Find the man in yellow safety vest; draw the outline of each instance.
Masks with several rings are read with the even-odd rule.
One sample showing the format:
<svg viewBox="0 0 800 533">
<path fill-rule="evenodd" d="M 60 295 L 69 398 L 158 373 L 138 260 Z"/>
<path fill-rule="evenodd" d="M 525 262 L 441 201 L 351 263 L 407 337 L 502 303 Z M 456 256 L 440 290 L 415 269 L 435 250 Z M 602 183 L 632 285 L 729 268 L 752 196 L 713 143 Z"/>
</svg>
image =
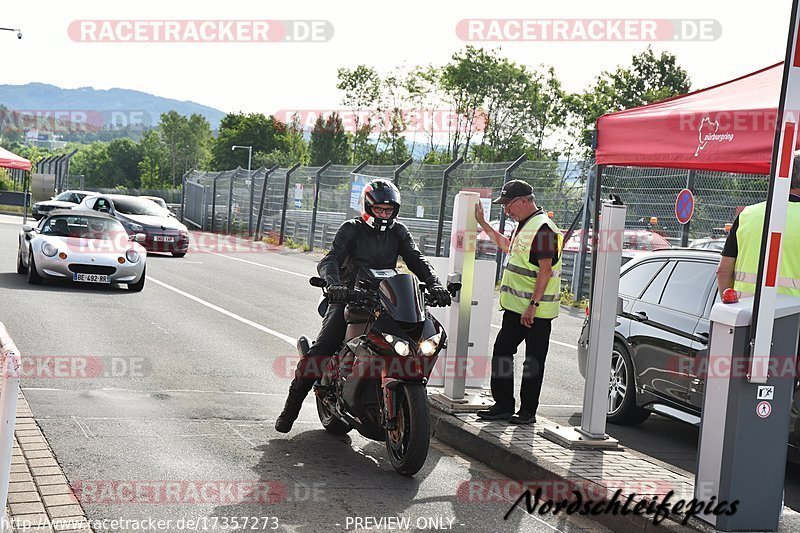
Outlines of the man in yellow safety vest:
<svg viewBox="0 0 800 533">
<path fill-rule="evenodd" d="M 746 207 L 739 215 L 732 226 L 724 246 L 717 272 L 717 281 L 720 294 L 726 289 L 734 287 L 739 297 L 750 297 L 754 296 L 766 208 L 766 201 Z M 777 282 L 777 293 L 800 296 L 800 234 L 797 230 L 800 226 L 800 153 L 796 153 L 792 172 L 786 222 L 781 245 L 781 259 Z"/>
<path fill-rule="evenodd" d="M 560 302 L 560 281 L 562 234 L 546 213 L 536 205 L 532 187 L 522 180 L 511 180 L 504 185 L 500 195 L 493 203 L 502 205 L 506 215 L 518 222 L 514 235 L 509 239 L 492 228 L 485 219 L 480 204 L 476 206 L 476 221 L 501 250 L 510 254 L 502 278 L 500 293 L 500 306 L 504 310 L 502 325 L 495 342 L 492 359 L 491 389 L 495 404 L 491 409 L 477 412 L 480 418 L 488 420 L 507 420 L 516 424 L 529 424 L 534 422 L 543 380 L 544 365 L 548 350 L 552 319 L 558 317 Z M 520 396 L 520 408 L 515 415 L 514 380 L 514 356 L 523 339 L 526 345 Z"/>
</svg>

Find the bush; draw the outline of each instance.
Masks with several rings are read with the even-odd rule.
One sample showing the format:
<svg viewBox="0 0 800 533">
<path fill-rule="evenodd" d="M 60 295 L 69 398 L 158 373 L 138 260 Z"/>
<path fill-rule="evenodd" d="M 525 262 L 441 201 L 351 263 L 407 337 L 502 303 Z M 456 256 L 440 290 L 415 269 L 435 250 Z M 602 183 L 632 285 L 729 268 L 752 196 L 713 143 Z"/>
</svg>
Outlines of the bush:
<svg viewBox="0 0 800 533">
<path fill-rule="evenodd" d="M 15 187 L 13 181 L 8 174 L 7 169 L 0 169 L 0 190 L 7 191 L 13 191 L 18 189 Z"/>
<path fill-rule="evenodd" d="M 581 300 L 576 302 L 574 294 L 571 293 L 567 287 L 564 287 L 562 291 L 560 300 L 562 305 L 584 309 L 588 306 L 588 299 L 585 298 Z"/>
</svg>

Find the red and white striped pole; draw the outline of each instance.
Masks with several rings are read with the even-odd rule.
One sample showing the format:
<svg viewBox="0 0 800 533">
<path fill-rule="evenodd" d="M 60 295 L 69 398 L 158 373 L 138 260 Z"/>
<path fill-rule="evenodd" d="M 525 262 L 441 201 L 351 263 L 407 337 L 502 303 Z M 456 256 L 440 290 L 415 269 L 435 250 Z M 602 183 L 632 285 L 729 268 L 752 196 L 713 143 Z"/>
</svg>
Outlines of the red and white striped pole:
<svg viewBox="0 0 800 533">
<path fill-rule="evenodd" d="M 785 230 L 794 153 L 798 131 L 800 103 L 800 47 L 798 41 L 798 0 L 793 0 L 787 48 L 776 125 L 775 138 L 771 162 L 769 187 L 756 286 L 751 333 L 752 354 L 749 370 L 748 381 L 752 383 L 766 383 L 771 349 L 778 281 L 780 276 L 781 244 Z"/>
</svg>

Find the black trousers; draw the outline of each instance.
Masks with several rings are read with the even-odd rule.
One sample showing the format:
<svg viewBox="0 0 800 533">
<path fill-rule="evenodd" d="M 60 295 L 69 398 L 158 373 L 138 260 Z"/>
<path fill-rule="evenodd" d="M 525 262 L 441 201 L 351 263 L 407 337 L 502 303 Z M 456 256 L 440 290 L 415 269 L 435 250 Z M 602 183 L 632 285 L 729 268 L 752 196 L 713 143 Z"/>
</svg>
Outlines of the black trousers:
<svg viewBox="0 0 800 533">
<path fill-rule="evenodd" d="M 295 374 L 295 379 L 310 379 L 315 380 L 321 378 L 326 360 L 334 354 L 340 347 L 346 334 L 347 325 L 344 316 L 345 304 L 341 303 L 330 304 L 323 318 L 322 325 L 317 337 L 316 341 L 307 354 L 299 360 Z"/>
<path fill-rule="evenodd" d="M 491 377 L 491 391 L 496 404 L 511 412 L 515 411 L 514 384 L 514 357 L 521 342 L 525 340 L 525 356 L 520 394 L 521 408 L 536 413 L 543 381 L 545 361 L 548 351 L 552 319 L 536 318 L 530 328 L 525 327 L 520 323 L 521 315 L 507 310 L 503 314 L 502 327 L 496 338 L 493 351 Z"/>
</svg>

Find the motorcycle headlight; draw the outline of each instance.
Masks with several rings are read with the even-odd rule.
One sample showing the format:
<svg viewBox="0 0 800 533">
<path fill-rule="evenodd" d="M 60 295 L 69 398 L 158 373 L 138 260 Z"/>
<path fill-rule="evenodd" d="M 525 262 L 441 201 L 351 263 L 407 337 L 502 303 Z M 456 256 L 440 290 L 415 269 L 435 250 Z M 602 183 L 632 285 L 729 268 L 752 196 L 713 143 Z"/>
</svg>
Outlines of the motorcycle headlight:
<svg viewBox="0 0 800 533">
<path fill-rule="evenodd" d="M 132 263 L 136 263 L 139 259 L 139 254 L 136 250 L 130 249 L 131 250 L 127 250 L 125 255 L 127 260 Z"/>
<path fill-rule="evenodd" d="M 405 356 L 409 355 L 410 351 L 410 347 L 407 342 L 396 338 L 390 334 L 383 334 L 385 340 L 393 347 L 397 354 L 401 356 Z"/>
<path fill-rule="evenodd" d="M 397 340 L 394 345 L 395 351 L 401 356 L 407 356 L 410 352 L 410 348 L 407 342 L 401 340 Z"/>
<path fill-rule="evenodd" d="M 57 248 L 51 244 L 46 242 L 45 242 L 42 247 L 42 252 L 45 256 L 52 257 L 57 253 Z"/>
<path fill-rule="evenodd" d="M 441 340 L 441 332 L 425 340 L 420 343 L 420 351 L 423 355 L 428 356 L 433 355 L 436 351 Z"/>
</svg>

